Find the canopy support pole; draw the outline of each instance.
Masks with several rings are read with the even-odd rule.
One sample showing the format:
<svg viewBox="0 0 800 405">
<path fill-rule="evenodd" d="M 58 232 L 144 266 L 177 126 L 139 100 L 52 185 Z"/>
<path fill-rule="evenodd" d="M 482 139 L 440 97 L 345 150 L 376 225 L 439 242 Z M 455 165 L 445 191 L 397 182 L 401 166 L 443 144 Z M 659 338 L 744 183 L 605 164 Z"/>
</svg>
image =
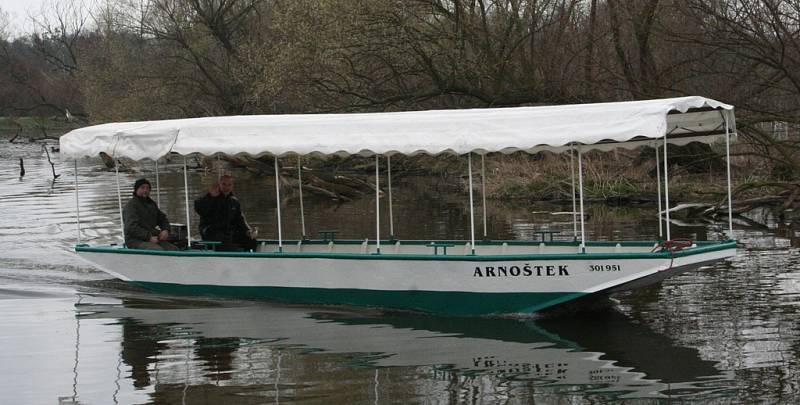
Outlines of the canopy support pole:
<svg viewBox="0 0 800 405">
<path fill-rule="evenodd" d="M 186 220 L 187 232 L 187 249 L 191 251 L 191 233 L 190 212 L 189 199 L 188 176 L 187 167 L 186 156 L 183 156 L 183 170 L 185 197 Z"/>
<path fill-rule="evenodd" d="M 280 187 L 280 182 L 278 162 L 278 157 L 276 154 L 274 157 L 275 183 L 276 191 L 276 206 L 277 220 L 278 242 L 278 252 L 282 254 L 282 235 L 281 210 Z"/>
<path fill-rule="evenodd" d="M 486 180 L 485 169 L 485 155 L 481 155 L 481 170 L 482 192 L 483 216 L 483 236 L 484 240 L 488 240 L 487 233 L 487 216 L 486 193 L 486 185 L 485 178 Z"/>
<path fill-rule="evenodd" d="M 376 215 L 376 253 L 380 255 L 380 215 L 379 192 L 379 156 L 377 153 L 375 156 L 375 181 Z"/>
<path fill-rule="evenodd" d="M 391 157 L 390 155 L 387 155 L 387 161 L 388 183 L 388 206 L 389 210 L 390 232 L 390 240 L 395 241 L 395 236 L 393 224 L 393 209 L 392 194 Z"/>
<path fill-rule="evenodd" d="M 734 240 L 732 214 L 732 189 L 730 155 L 730 137 L 729 118 L 727 112 L 723 111 L 723 116 L 725 124 L 726 142 L 726 158 L 727 180 L 728 217 L 729 233 L 728 237 L 730 240 Z"/>
<path fill-rule="evenodd" d="M 655 149 L 657 176 L 657 188 L 658 210 L 657 215 L 659 227 L 659 238 L 663 238 L 663 232 L 662 209 L 661 184 L 661 172 L 660 163 L 659 150 L 658 144 L 656 141 L 655 145 Z"/>
<path fill-rule="evenodd" d="M 157 198 L 156 202 L 159 207 L 161 206 L 160 199 L 160 193 L 159 172 L 159 168 L 158 157 L 155 161 L 155 165 L 156 185 L 156 194 Z"/>
<path fill-rule="evenodd" d="M 570 149 L 570 163 L 571 181 L 572 199 L 573 233 L 573 237 L 576 242 L 578 233 L 577 228 L 577 214 L 578 216 L 577 207 L 576 195 L 575 182 L 575 174 L 574 159 L 575 149 L 573 144 Z"/>
<path fill-rule="evenodd" d="M 77 244 L 81 244 L 81 235 L 80 214 L 79 195 L 78 172 L 78 163 L 77 159 L 74 160 L 75 190 L 76 217 L 77 235 Z"/>
<path fill-rule="evenodd" d="M 123 211 L 122 207 L 120 185 L 119 174 L 118 168 L 119 164 L 118 159 L 114 158 L 116 183 L 118 202 L 118 206 L 120 218 L 120 225 L 122 241 L 122 246 L 126 246 L 125 245 L 124 222 Z"/>
<path fill-rule="evenodd" d="M 305 240 L 307 235 L 306 230 L 304 216 L 304 209 L 302 187 L 302 158 L 299 154 L 297 158 L 298 170 L 298 186 L 300 202 L 300 216 L 301 224 L 302 240 Z"/>
<path fill-rule="evenodd" d="M 468 155 L 468 169 L 469 191 L 470 213 L 470 222 L 471 244 L 471 254 L 475 256 L 475 236 L 474 213 L 473 186 L 472 166 L 471 151 Z"/>
<path fill-rule="evenodd" d="M 670 224 L 669 190 L 668 173 L 668 168 L 667 145 L 667 134 L 664 134 L 664 151 L 663 155 L 664 163 L 663 161 L 664 169 L 664 188 L 665 208 L 664 206 L 666 217 L 665 216 L 666 225 L 666 239 L 671 241 Z"/>
<path fill-rule="evenodd" d="M 581 242 L 580 247 L 581 253 L 586 253 L 585 223 L 584 204 L 584 187 L 583 183 L 582 160 L 582 153 L 580 147 L 577 148 L 578 154 L 579 196 L 580 200 L 580 218 L 581 238 Z"/>
</svg>

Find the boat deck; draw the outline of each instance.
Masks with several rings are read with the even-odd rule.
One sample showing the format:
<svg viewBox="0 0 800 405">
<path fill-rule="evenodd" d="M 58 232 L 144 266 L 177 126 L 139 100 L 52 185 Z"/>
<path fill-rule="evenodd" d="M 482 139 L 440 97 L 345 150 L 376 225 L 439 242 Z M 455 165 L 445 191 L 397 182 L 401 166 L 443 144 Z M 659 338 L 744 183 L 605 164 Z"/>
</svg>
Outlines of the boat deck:
<svg viewBox="0 0 800 405">
<path fill-rule="evenodd" d="M 568 241 L 553 241 L 549 242 L 533 241 L 516 241 L 476 241 L 475 255 L 524 255 L 547 254 L 566 254 L 581 253 L 580 242 Z M 380 254 L 464 256 L 472 254 L 469 241 L 459 240 L 403 240 L 387 241 L 381 241 Z M 377 254 L 377 245 L 374 240 L 294 240 L 283 242 L 281 252 L 286 253 L 337 254 Z M 587 243 L 585 253 L 650 253 L 658 243 L 654 241 L 632 241 L 630 242 L 597 242 Z M 266 253 L 280 251 L 277 240 L 260 240 L 257 251 Z"/>
</svg>

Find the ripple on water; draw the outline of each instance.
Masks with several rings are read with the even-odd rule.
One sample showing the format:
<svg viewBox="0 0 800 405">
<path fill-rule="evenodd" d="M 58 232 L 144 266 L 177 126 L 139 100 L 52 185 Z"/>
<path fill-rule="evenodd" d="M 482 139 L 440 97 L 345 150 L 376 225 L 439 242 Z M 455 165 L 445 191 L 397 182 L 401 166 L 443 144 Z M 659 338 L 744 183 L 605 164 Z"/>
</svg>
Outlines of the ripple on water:
<svg viewBox="0 0 800 405">
<path fill-rule="evenodd" d="M 740 253 L 730 261 L 677 276 L 655 286 L 615 296 L 616 308 L 583 315 L 566 315 L 541 319 L 453 319 L 335 307 L 311 307 L 210 299 L 187 299 L 151 294 L 97 272 L 71 254 L 77 233 L 74 214 L 73 166 L 52 156 L 62 177 L 52 183 L 50 167 L 39 145 L 0 146 L 0 211 L 0 312 L 2 316 L 0 363 L 15 365 L 0 370 L 0 403 L 53 403 L 58 397 L 75 398 L 85 403 L 313 402 L 317 403 L 452 402 L 483 403 L 595 403 L 619 401 L 647 404 L 676 400 L 689 403 L 791 403 L 798 395 L 800 344 L 800 252 L 772 228 L 737 229 Z M 419 221 L 396 221 L 396 233 L 424 238 L 461 238 L 468 232 L 463 196 L 447 188 L 407 179 L 394 192 L 396 218 L 413 217 Z M 80 164 L 82 239 L 98 243 L 119 242 L 119 219 L 115 174 Z M 591 237 L 652 238 L 657 227 L 652 209 L 619 209 L 592 206 L 586 229 Z M 342 228 L 341 237 L 360 237 L 373 231 L 369 198 L 339 205 L 308 199 L 306 222 L 320 229 Z M 490 214 L 490 231 L 498 237 L 522 237 L 544 224 L 571 236 L 571 220 L 531 211 L 553 210 L 516 203 L 497 204 Z M 274 197 L 259 177 L 237 174 L 237 193 L 242 197 L 249 220 L 267 236 L 274 227 Z M 183 179 L 177 172 L 162 174 L 162 206 L 171 218 L 184 218 Z M 191 195 L 199 194 L 215 179 L 214 173 L 191 172 Z M 673 228 L 687 234 L 720 235 L 720 226 L 699 224 Z M 134 178 L 153 175 L 146 166 L 142 172 L 120 174 L 125 199 Z M 17 156 L 24 157 L 28 175 L 18 178 Z M 299 224 L 286 222 L 285 234 L 299 234 Z"/>
</svg>

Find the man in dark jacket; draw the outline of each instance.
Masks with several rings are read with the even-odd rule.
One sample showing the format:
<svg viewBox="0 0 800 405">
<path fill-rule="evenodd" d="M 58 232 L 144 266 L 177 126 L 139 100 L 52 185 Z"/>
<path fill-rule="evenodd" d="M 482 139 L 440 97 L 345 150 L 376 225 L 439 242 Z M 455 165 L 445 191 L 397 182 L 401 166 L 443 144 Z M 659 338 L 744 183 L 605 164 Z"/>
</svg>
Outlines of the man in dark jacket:
<svg viewBox="0 0 800 405">
<path fill-rule="evenodd" d="M 223 242 L 217 250 L 238 251 L 255 251 L 257 246 L 255 238 L 255 231 L 250 228 L 242 214 L 240 202 L 233 194 L 233 178 L 229 175 L 223 175 L 219 182 L 212 186 L 207 194 L 194 202 L 195 210 L 200 215 L 200 230 L 203 240 Z"/>
<path fill-rule="evenodd" d="M 130 248 L 160 250 L 177 250 L 176 246 L 166 241 L 169 236 L 169 222 L 165 214 L 161 211 L 150 197 L 150 182 L 143 178 L 135 181 L 133 196 L 127 203 L 123 211 L 124 233 L 126 246 Z"/>
</svg>

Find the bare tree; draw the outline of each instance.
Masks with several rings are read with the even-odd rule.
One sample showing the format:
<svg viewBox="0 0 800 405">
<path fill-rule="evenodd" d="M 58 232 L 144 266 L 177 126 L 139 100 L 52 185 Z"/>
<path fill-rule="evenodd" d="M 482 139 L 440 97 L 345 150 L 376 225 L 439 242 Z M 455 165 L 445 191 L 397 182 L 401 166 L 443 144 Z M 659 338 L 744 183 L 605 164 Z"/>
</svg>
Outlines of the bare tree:
<svg viewBox="0 0 800 405">
<path fill-rule="evenodd" d="M 90 14 L 82 0 L 49 0 L 42 5 L 40 13 L 32 18 L 34 24 L 33 43 L 47 61 L 55 68 L 71 74 L 75 73 L 78 68 L 78 51 L 79 41 L 85 33 L 86 25 L 90 18 Z"/>
<path fill-rule="evenodd" d="M 609 20 L 615 52 L 625 80 L 631 93 L 636 97 L 652 96 L 660 86 L 655 60 L 651 48 L 651 40 L 660 0 L 649 0 L 627 4 L 624 9 L 618 0 L 608 0 L 607 3 Z M 630 31 L 629 39 L 625 37 L 623 30 L 628 27 Z"/>
<path fill-rule="evenodd" d="M 777 138 L 771 129 L 773 122 L 778 121 L 796 128 L 800 125 L 800 2 L 793 0 L 742 0 L 734 2 L 686 0 L 683 15 L 685 21 L 694 21 L 694 25 L 701 28 L 692 34 L 673 32 L 674 37 L 682 39 L 689 46 L 702 47 L 707 53 L 708 57 L 694 64 L 694 68 L 719 88 L 718 95 L 737 106 L 737 128 L 748 144 L 748 153 L 771 165 L 773 174 L 789 180 L 784 182 L 749 182 L 741 186 L 744 190 L 759 184 L 782 188 L 794 199 L 800 191 L 800 185 L 794 180 L 800 172 L 800 141 L 796 132 L 787 137 Z"/>
<path fill-rule="evenodd" d="M 146 24 L 149 34 L 161 41 L 169 41 L 175 45 L 174 53 L 165 55 L 190 72 L 184 85 L 197 86 L 203 96 L 213 98 L 218 109 L 207 113 L 240 114 L 249 111 L 251 107 L 247 85 L 254 79 L 248 75 L 258 75 L 260 71 L 257 61 L 251 61 L 241 55 L 243 48 L 247 47 L 249 20 L 258 18 L 257 9 L 262 0 L 191 0 L 187 1 L 165 0 L 153 0 L 153 11 L 149 20 Z M 174 82 L 181 82 L 180 77 L 173 77 Z"/>
<path fill-rule="evenodd" d="M 320 18 L 326 22 L 318 32 L 312 33 L 305 47 L 318 48 L 319 43 L 326 44 L 325 57 L 311 73 L 313 85 L 324 96 L 319 99 L 343 109 L 395 109 L 446 106 L 498 106 L 575 100 L 576 81 L 570 80 L 580 68 L 581 45 L 570 40 L 578 30 L 584 9 L 581 1 L 529 1 L 507 0 L 464 1 L 420 0 L 401 2 L 385 0 L 371 2 L 365 7 L 346 1 L 335 2 Z"/>
<path fill-rule="evenodd" d="M 750 110 L 764 119 L 796 120 L 800 111 L 800 27 L 800 1 L 746 0 L 734 2 L 713 1 L 709 2 L 690 0 L 687 14 L 690 18 L 703 19 L 705 30 L 692 41 L 713 49 L 717 59 L 724 63 L 708 62 L 702 66 L 706 73 L 726 78 L 734 85 L 736 91 L 730 97 L 740 97 L 737 104 Z"/>
<path fill-rule="evenodd" d="M 0 7 L 0 42 L 5 43 L 8 41 L 10 35 L 9 31 L 10 27 L 10 19 L 9 14 Z"/>
</svg>

